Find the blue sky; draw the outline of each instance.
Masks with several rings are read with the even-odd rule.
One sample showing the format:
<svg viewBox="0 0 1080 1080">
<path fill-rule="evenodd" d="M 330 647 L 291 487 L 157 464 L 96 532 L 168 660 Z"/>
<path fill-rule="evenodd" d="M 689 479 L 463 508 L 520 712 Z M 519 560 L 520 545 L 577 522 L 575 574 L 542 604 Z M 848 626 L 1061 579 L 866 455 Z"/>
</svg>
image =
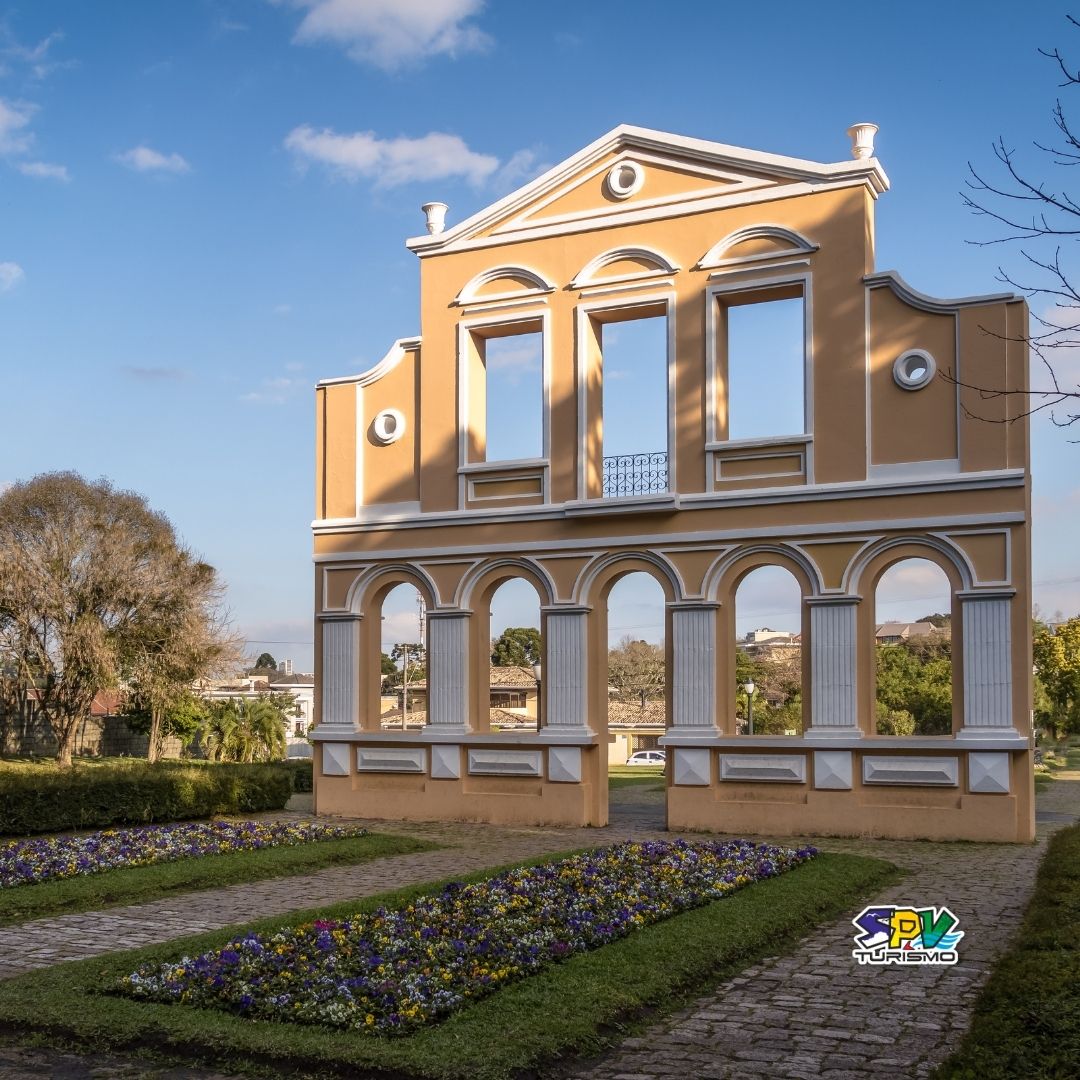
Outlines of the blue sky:
<svg viewBox="0 0 1080 1080">
<path fill-rule="evenodd" d="M 1019 266 L 1017 250 L 971 246 L 994 231 L 964 210 L 959 197 L 968 159 L 989 168 L 992 142 L 1001 133 L 1014 145 L 1049 137 L 1055 73 L 1035 49 L 1061 43 L 1080 63 L 1080 39 L 1056 4 L 904 5 L 571 3 L 523 4 L 502 0 L 144 0 L 27 0 L 0 6 L 0 353 L 6 402 L 0 483 L 66 467 L 142 492 L 225 577 L 235 624 L 260 648 L 309 664 L 314 382 L 367 368 L 399 337 L 418 331 L 417 263 L 402 241 L 422 231 L 421 202 L 449 202 L 452 224 L 623 121 L 826 162 L 848 157 L 847 125 L 866 119 L 881 125 L 876 148 L 894 186 L 878 203 L 878 267 L 899 269 L 917 288 L 944 296 L 994 290 L 997 263 Z M 1080 611 L 1074 538 L 1080 519 L 1080 449 L 1045 419 L 1035 422 L 1035 579 L 1037 600 L 1045 610 Z M 745 624 L 792 624 L 788 594 L 769 583 L 748 593 Z M 657 610 L 628 586 L 610 621 L 655 638 Z M 935 604 L 914 577 L 887 597 L 891 617 L 914 617 Z M 519 607 L 501 600 L 496 620 L 519 621 Z"/>
</svg>

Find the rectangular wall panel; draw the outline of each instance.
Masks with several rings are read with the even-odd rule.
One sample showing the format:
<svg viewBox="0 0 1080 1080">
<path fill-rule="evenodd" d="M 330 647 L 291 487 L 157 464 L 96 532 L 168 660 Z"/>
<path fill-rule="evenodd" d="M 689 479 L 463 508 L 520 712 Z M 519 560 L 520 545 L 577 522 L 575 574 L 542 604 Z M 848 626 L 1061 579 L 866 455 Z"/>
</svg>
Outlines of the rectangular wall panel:
<svg viewBox="0 0 1080 1080">
<path fill-rule="evenodd" d="M 465 730 L 468 717 L 468 614 L 432 614 L 429 619 L 428 668 L 428 685 L 429 689 L 428 718 L 432 726 Z"/>
<path fill-rule="evenodd" d="M 672 610 L 672 724 L 675 729 L 695 728 L 715 729 L 716 723 L 716 608 L 711 605 L 698 607 L 683 607 Z"/>
<path fill-rule="evenodd" d="M 810 609 L 811 709 L 811 725 L 815 728 L 850 728 L 853 732 L 857 728 L 856 659 L 856 603 L 811 604 Z"/>
<path fill-rule="evenodd" d="M 360 665 L 359 648 L 359 617 L 324 620 L 322 626 L 323 643 L 322 660 L 322 696 L 321 725 L 339 727 L 355 730 L 358 726 L 359 712 Z"/>
<path fill-rule="evenodd" d="M 964 598 L 962 602 L 963 628 L 964 728 L 1006 728 L 1012 726 L 1011 632 L 1010 623 L 1011 599 L 996 597 L 989 599 Z"/>
<path fill-rule="evenodd" d="M 549 611 L 546 622 L 546 663 L 542 672 L 541 694 L 546 694 L 546 700 L 543 704 L 546 714 L 545 728 L 549 729 L 563 727 L 588 728 L 587 695 L 587 613 L 580 611 L 565 612 Z"/>
</svg>

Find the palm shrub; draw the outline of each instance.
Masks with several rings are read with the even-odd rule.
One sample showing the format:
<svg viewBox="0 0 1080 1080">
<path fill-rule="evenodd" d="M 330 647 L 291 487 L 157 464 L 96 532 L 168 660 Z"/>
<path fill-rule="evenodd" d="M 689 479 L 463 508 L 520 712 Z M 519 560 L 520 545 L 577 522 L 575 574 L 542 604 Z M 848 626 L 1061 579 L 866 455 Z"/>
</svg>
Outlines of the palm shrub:
<svg viewBox="0 0 1080 1080">
<path fill-rule="evenodd" d="M 287 695 L 266 694 L 251 698 L 233 698 L 211 703 L 202 733 L 207 756 L 213 761 L 250 762 L 280 760 L 286 756 L 286 742 L 287 708 L 281 699 Z"/>
</svg>

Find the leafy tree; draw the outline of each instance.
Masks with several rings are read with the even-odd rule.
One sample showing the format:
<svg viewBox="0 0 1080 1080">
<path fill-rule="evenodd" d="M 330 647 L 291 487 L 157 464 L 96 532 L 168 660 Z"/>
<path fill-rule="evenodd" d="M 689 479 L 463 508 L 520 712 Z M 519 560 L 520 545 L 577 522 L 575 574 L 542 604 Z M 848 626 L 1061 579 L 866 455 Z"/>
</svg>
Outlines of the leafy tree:
<svg viewBox="0 0 1080 1080">
<path fill-rule="evenodd" d="M 1054 739 L 1064 732 L 1080 735 L 1080 615 L 1052 627 L 1043 625 L 1036 629 L 1033 644 L 1033 655 L 1038 680 L 1045 692 L 1046 702 L 1039 718 Z"/>
<path fill-rule="evenodd" d="M 258 657 L 252 669 L 254 671 L 277 671 L 278 664 L 275 658 L 269 652 L 263 652 Z"/>
<path fill-rule="evenodd" d="M 926 615 L 915 621 L 929 623 L 938 629 L 943 629 L 951 626 L 951 614 L 947 613 L 935 613 Z"/>
<path fill-rule="evenodd" d="M 136 664 L 140 651 L 168 622 L 178 606 L 188 604 L 187 587 L 204 572 L 193 555 L 181 546 L 170 523 L 139 495 L 115 490 L 107 480 L 87 481 L 74 472 L 56 472 L 14 484 L 0 495 L 0 651 L 25 690 L 34 689 L 39 709 L 57 736 L 59 764 L 71 765 L 78 723 L 89 714 L 96 693 L 121 685 Z"/>
<path fill-rule="evenodd" d="M 426 653 L 424 647 L 417 643 L 400 643 L 393 646 L 391 657 L 394 667 L 393 677 L 390 685 L 402 686 L 411 685 L 424 680 L 426 672 Z"/>
<path fill-rule="evenodd" d="M 877 700 L 889 712 L 910 714 L 914 722 L 914 733 L 922 735 L 948 735 L 952 729 L 952 677 L 951 642 L 946 640 L 934 641 L 917 640 L 912 642 L 877 646 Z M 898 723 L 902 721 L 883 721 L 879 711 L 879 722 Z"/>
<path fill-rule="evenodd" d="M 879 700 L 876 704 L 876 729 L 878 735 L 905 736 L 914 735 L 916 725 L 914 716 L 909 712 L 905 710 L 890 709 L 885 703 Z"/>
<path fill-rule="evenodd" d="M 233 637 L 220 613 L 222 590 L 213 568 L 195 560 L 180 560 L 172 575 L 176 593 L 167 608 L 140 624 L 127 661 L 127 684 L 130 708 L 149 717 L 148 761 L 159 760 L 166 734 L 169 714 L 190 696 L 190 687 L 196 680 L 222 674 L 240 658 L 240 642 Z"/>
<path fill-rule="evenodd" d="M 491 661 L 494 666 L 520 666 L 531 667 L 541 661 L 542 651 L 541 631 L 532 627 L 516 627 L 507 629 L 493 642 Z"/>
<path fill-rule="evenodd" d="M 608 681 L 621 700 L 643 700 L 662 697 L 665 686 L 665 650 L 662 646 L 625 636 L 617 647 L 609 651 L 608 662 Z"/>
<path fill-rule="evenodd" d="M 177 738 L 186 750 L 205 727 L 211 717 L 207 701 L 189 690 L 169 703 L 162 711 L 160 721 L 160 735 L 162 739 L 169 737 Z M 130 729 L 141 734 L 152 735 L 152 717 L 150 712 L 130 703 L 125 709 L 125 721 Z"/>
<path fill-rule="evenodd" d="M 381 674 L 384 676 L 396 676 L 398 673 L 398 668 L 393 658 L 388 654 L 384 652 L 381 655 Z"/>
</svg>

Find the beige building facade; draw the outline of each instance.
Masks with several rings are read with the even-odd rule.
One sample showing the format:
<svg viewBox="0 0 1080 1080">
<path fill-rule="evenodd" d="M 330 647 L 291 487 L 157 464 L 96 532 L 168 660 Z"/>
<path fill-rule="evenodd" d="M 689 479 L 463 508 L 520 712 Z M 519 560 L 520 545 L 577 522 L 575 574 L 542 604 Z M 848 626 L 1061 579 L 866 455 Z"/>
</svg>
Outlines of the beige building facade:
<svg viewBox="0 0 1080 1080">
<path fill-rule="evenodd" d="M 527 185 L 450 229 L 440 227 L 441 204 L 428 204 L 429 233 L 406 242 L 420 260 L 421 333 L 398 341 L 370 372 L 322 381 L 317 388 L 316 605 L 316 806 L 319 813 L 395 818 L 604 825 L 607 820 L 607 595 L 624 574 L 641 571 L 657 580 L 666 598 L 668 826 L 751 833 L 817 833 L 1022 841 L 1033 838 L 1028 431 L 1015 397 L 985 399 L 959 385 L 1026 388 L 1025 302 L 1010 294 L 935 300 L 874 265 L 874 211 L 889 182 L 872 152 L 872 125 L 860 125 L 851 160 L 823 164 L 631 127 L 619 127 Z M 884 571 L 907 557 L 931 560 L 948 576 L 952 598 L 955 711 L 951 736 L 878 737 L 875 724 L 875 586 Z M 734 590 L 760 566 L 785 567 L 800 585 L 803 727 L 795 737 L 736 734 Z M 489 720 L 490 601 L 495 589 L 513 577 L 530 583 L 540 600 L 543 644 L 540 730 L 492 733 Z M 664 319 L 667 445 L 625 456 L 605 453 L 605 401 L 618 387 L 605 373 L 605 347 L 623 322 Z M 427 723 L 419 732 L 381 730 L 379 664 L 382 599 L 401 582 L 418 588 L 428 611 Z M 540 342 L 539 453 L 510 461 L 488 456 L 488 354 L 517 336 Z M 794 368 L 742 370 L 728 334 L 744 307 L 796 300 L 802 330 Z M 770 434 L 740 438 L 735 388 L 752 375 L 763 380 L 757 405 L 770 416 L 770 380 L 801 396 L 801 418 Z"/>
</svg>

